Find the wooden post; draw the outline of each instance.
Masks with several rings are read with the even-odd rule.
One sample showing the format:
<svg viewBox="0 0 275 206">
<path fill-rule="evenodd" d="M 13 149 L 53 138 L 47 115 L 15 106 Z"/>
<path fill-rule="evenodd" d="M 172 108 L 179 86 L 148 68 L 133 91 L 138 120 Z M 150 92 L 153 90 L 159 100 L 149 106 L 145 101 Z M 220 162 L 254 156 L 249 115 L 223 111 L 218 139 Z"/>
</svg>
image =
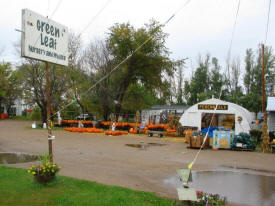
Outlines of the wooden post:
<svg viewBox="0 0 275 206">
<path fill-rule="evenodd" d="M 47 62 L 45 62 L 46 66 L 46 87 L 47 105 L 47 119 L 48 139 L 49 154 L 51 163 L 53 163 L 53 158 L 52 143 L 52 139 L 49 139 L 52 137 L 51 118 L 50 120 L 51 114 L 51 110 L 50 93 L 50 80 L 49 63 Z"/>
<path fill-rule="evenodd" d="M 264 114 L 266 109 L 265 108 L 265 69 L 264 54 L 264 44 L 262 44 L 262 113 Z"/>
<path fill-rule="evenodd" d="M 262 44 L 262 112 L 264 115 L 263 123 L 262 128 L 262 136 L 261 134 L 262 142 L 262 149 L 263 153 L 269 153 L 270 151 L 269 139 L 269 135 L 267 129 L 267 116 L 265 102 L 265 73 L 264 50 L 264 44 Z"/>
</svg>

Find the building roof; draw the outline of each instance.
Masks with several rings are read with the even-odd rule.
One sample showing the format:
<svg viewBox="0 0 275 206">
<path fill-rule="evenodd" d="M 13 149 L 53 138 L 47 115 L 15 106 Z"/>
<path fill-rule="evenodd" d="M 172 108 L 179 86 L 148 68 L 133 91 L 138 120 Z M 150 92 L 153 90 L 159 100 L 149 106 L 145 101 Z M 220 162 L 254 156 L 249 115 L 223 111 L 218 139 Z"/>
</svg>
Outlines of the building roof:
<svg viewBox="0 0 275 206">
<path fill-rule="evenodd" d="M 267 100 L 267 104 L 266 111 L 275 111 L 275 97 L 268 97 Z"/>
<path fill-rule="evenodd" d="M 250 124 L 254 119 L 254 115 L 246 109 L 236 104 L 218 99 L 214 98 L 213 98 L 198 103 L 192 106 L 187 110 L 184 113 L 181 117 L 179 121 L 182 125 L 183 126 L 188 126 L 197 127 L 201 130 L 201 123 L 202 113 L 208 113 L 227 114 L 234 114 L 235 116 L 235 131 L 237 135 L 241 132 L 248 132 L 251 128 Z M 199 109 L 199 104 L 212 105 L 228 105 L 227 109 L 223 110 L 212 109 L 210 110 L 206 108 L 207 109 Z M 240 117 L 238 116 L 242 117 L 242 121 L 238 122 L 237 117 Z"/>
<path fill-rule="evenodd" d="M 169 110 L 186 110 L 191 106 L 183 105 L 155 105 L 151 107 L 153 108 L 151 109 L 156 110 L 164 109 Z"/>
</svg>

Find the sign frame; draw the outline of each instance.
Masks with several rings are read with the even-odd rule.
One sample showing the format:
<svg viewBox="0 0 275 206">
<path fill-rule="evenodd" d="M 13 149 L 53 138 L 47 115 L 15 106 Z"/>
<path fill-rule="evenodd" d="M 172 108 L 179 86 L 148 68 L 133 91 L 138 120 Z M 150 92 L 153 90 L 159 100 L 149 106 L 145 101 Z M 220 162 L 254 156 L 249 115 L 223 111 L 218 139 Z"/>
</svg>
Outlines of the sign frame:
<svg viewBox="0 0 275 206">
<path fill-rule="evenodd" d="M 228 105 L 227 105 L 223 104 L 225 105 L 217 104 L 219 105 L 213 104 L 198 104 L 198 110 L 228 110 Z"/>
<path fill-rule="evenodd" d="M 28 9 L 22 9 L 22 22 L 21 45 L 21 56 L 24 57 L 43 61 L 65 66 L 68 66 L 68 60 L 69 56 L 68 47 L 68 40 L 69 36 L 67 27 L 43 16 L 39 14 Z"/>
</svg>

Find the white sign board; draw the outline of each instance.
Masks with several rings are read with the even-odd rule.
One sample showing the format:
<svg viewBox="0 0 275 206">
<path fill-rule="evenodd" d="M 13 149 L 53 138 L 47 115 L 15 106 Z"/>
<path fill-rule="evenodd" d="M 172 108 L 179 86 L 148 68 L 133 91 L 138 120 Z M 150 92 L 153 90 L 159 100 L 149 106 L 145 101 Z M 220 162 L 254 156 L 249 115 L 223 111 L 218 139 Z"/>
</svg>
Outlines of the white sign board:
<svg viewBox="0 0 275 206">
<path fill-rule="evenodd" d="M 49 62 L 56 64 L 67 66 L 68 64 L 68 28 L 51 20 L 36 13 L 28 9 L 22 9 L 22 26 L 21 53 L 22 57 L 26 57 Z"/>
</svg>

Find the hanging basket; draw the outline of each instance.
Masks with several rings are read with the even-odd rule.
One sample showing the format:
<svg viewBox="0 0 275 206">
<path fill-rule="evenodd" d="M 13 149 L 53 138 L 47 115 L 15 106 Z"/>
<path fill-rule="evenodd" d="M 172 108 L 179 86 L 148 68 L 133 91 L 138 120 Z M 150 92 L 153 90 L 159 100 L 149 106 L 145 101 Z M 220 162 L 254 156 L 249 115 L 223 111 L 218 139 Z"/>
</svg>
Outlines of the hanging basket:
<svg viewBox="0 0 275 206">
<path fill-rule="evenodd" d="M 54 174 L 50 175 L 35 175 L 34 178 L 36 182 L 41 183 L 46 183 L 50 182 L 54 180 L 56 176 L 57 175 Z"/>
</svg>

